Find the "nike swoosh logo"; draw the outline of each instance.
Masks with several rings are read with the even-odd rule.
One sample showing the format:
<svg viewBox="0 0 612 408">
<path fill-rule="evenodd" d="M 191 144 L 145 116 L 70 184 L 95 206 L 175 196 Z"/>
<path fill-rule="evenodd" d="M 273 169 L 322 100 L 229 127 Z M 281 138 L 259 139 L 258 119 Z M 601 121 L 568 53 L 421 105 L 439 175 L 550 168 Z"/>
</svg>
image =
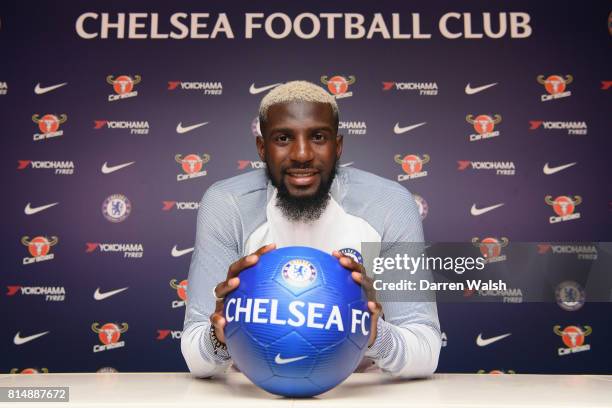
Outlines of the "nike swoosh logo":
<svg viewBox="0 0 612 408">
<path fill-rule="evenodd" d="M 352 165 L 353 164 L 355 163 L 353 162 L 347 162 L 349 163 L 340 164 L 339 167 L 348 167 Z"/>
<path fill-rule="evenodd" d="M 422 126 L 426 124 L 426 122 L 422 122 L 417 124 L 405 127 L 400 127 L 398 122 L 395 124 L 394 129 L 394 133 L 397 134 L 402 134 Z"/>
<path fill-rule="evenodd" d="M 53 203 L 37 207 L 31 207 L 31 203 L 27 203 L 26 208 L 25 206 L 24 213 L 27 215 L 32 215 L 52 207 L 60 203 L 58 202 L 54 203 Z"/>
<path fill-rule="evenodd" d="M 176 245 L 172 248 L 171 255 L 174 257 L 179 257 L 194 251 L 194 247 L 181 250 L 178 250 Z"/>
<path fill-rule="evenodd" d="M 14 344 L 17 345 L 21 345 L 36 339 L 45 335 L 49 333 L 51 331 L 47 331 L 45 332 L 44 332 L 29 336 L 25 337 L 21 337 L 19 332 L 17 332 L 14 338 Z"/>
<path fill-rule="evenodd" d="M 128 289 L 128 287 L 127 287 L 119 289 L 110 291 L 103 293 L 100 292 L 100 288 L 97 288 L 93 296 L 95 300 L 100 301 L 119 293 L 124 291 Z"/>
<path fill-rule="evenodd" d="M 498 208 L 504 205 L 504 203 L 500 203 L 495 205 L 478 209 L 475 204 L 473 204 L 470 211 L 472 216 L 478 216 Z"/>
<path fill-rule="evenodd" d="M 480 333 L 477 338 L 476 340 L 476 344 L 481 347 L 482 347 L 486 346 L 503 339 L 511 335 L 511 333 L 504 334 L 499 336 L 488 338 L 490 339 L 484 339 L 482 338 L 482 334 Z"/>
<path fill-rule="evenodd" d="M 544 167 L 543 171 L 545 175 L 551 175 L 568 168 L 573 166 L 578 163 L 576 162 L 570 163 L 563 165 L 555 167 L 549 167 L 549 163 L 547 162 Z"/>
<path fill-rule="evenodd" d="M 478 93 L 494 86 L 498 84 L 497 82 L 473 88 L 471 87 L 470 83 L 467 84 L 465 88 L 465 93 L 468 95 L 472 95 Z"/>
<path fill-rule="evenodd" d="M 254 94 L 253 95 L 261 93 L 276 87 L 282 84 L 278 83 L 270 85 L 257 88 L 254 83 L 252 83 L 249 89 L 250 94 Z"/>
<path fill-rule="evenodd" d="M 40 95 L 41 95 L 67 85 L 67 83 L 63 83 L 46 87 L 41 87 L 40 83 L 37 83 L 34 90 L 35 94 Z"/>
<path fill-rule="evenodd" d="M 302 360 L 308 357 L 309 356 L 302 356 L 290 358 L 282 358 L 279 352 L 275 357 L 274 361 L 276 362 L 274 363 L 281 365 L 291 363 L 297 361 Z"/>
<path fill-rule="evenodd" d="M 200 127 L 205 125 L 209 123 L 208 122 L 204 122 L 189 126 L 184 127 L 182 126 L 182 122 L 181 122 L 177 125 L 176 130 L 176 132 L 180 134 L 186 133 Z"/>
<path fill-rule="evenodd" d="M 107 162 L 104 162 L 102 167 L 101 170 L 103 174 L 109 174 L 126 167 L 131 165 L 136 162 L 132 161 L 134 162 L 130 162 L 113 166 L 108 166 Z"/>
</svg>

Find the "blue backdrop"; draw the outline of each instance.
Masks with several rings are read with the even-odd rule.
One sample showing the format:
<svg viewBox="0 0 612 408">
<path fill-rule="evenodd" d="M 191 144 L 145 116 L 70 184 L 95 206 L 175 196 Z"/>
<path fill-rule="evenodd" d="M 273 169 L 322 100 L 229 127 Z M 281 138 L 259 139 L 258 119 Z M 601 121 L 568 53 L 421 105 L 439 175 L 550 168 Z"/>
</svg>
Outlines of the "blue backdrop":
<svg viewBox="0 0 612 408">
<path fill-rule="evenodd" d="M 309 4 L 192 2 L 80 2 L 46 3 L 24 1 L 0 4 L 0 102 L 2 123 L 1 176 L 5 192 L 0 284 L 0 373 L 32 368 L 48 372 L 95 371 L 106 366 L 121 371 L 186 371 L 180 351 L 185 286 L 194 239 L 197 203 L 212 182 L 261 167 L 255 148 L 253 121 L 261 98 L 271 85 L 300 78 L 320 84 L 338 97 L 345 144 L 342 162 L 400 182 L 416 195 L 423 210 L 425 236 L 428 241 L 470 242 L 475 238 L 542 243 L 542 255 L 577 260 L 577 253 L 563 253 L 550 242 L 612 241 L 610 165 L 610 100 L 612 96 L 610 4 L 605 2 L 391 2 L 313 2 Z M 439 314 L 446 342 L 440 357 L 439 372 L 610 373 L 612 331 L 610 302 L 587 303 L 568 311 L 555 303 L 519 303 L 516 295 L 511 303 L 439 303 Z M 317 16 L 322 28 L 312 39 L 299 39 L 294 28 L 282 39 L 284 16 L 273 17 L 266 31 L 266 18 L 280 12 L 292 20 L 301 15 L 301 30 L 307 34 L 317 25 L 308 13 Z M 320 13 L 357 13 L 364 18 L 362 36 L 356 27 L 352 32 L 343 15 L 334 20 L 334 38 L 327 38 L 329 23 Z M 476 341 L 509 333 L 506 339 L 481 347 Z M 376 13 L 380 14 L 392 38 L 387 39 Z M 252 38 L 247 38 L 248 18 L 254 21 Z M 153 39 L 165 33 L 183 39 Z M 222 12 L 233 30 L 230 39 Z M 571 350 L 560 356 L 559 347 Z"/>
</svg>

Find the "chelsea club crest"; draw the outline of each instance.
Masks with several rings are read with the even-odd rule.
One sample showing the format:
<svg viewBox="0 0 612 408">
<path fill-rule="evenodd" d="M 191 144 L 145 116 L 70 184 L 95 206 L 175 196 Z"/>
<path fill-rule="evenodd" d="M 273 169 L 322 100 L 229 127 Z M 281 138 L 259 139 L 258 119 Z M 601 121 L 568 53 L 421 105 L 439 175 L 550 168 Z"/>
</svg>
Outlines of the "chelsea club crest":
<svg viewBox="0 0 612 408">
<path fill-rule="evenodd" d="M 581 308 L 585 302 L 585 291 L 576 281 L 564 281 L 559 284 L 556 289 L 556 294 L 557 304 L 563 309 L 567 311 L 575 311 Z"/>
<path fill-rule="evenodd" d="M 344 248 L 339 250 L 342 254 L 353 259 L 355 261 L 360 264 L 363 264 L 363 258 L 359 251 L 356 250 L 352 248 Z"/>
<path fill-rule="evenodd" d="M 283 266 L 282 271 L 283 279 L 290 285 L 296 287 L 305 287 L 313 283 L 317 277 L 317 268 L 310 262 L 303 259 L 292 259 Z"/>
<path fill-rule="evenodd" d="M 109 221 L 115 223 L 121 222 L 125 220 L 129 215 L 132 208 L 130 200 L 126 196 L 122 194 L 113 194 L 105 199 L 102 205 L 102 212 L 105 218 Z"/>
</svg>

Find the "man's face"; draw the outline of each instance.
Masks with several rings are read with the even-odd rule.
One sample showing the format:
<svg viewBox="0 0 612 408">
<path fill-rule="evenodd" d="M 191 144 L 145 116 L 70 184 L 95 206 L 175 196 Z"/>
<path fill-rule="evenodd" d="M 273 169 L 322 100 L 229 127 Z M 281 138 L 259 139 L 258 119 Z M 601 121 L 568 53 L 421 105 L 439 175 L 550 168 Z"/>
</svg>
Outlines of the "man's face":
<svg viewBox="0 0 612 408">
<path fill-rule="evenodd" d="M 272 105 L 268 110 L 267 121 L 262 127 L 263 137 L 257 137 L 257 147 L 260 158 L 266 162 L 269 176 L 272 182 L 279 190 L 279 194 L 284 190 L 291 199 L 311 199 L 322 193 L 327 194 L 335 173 L 335 168 L 342 151 L 342 136 L 337 134 L 332 108 L 328 104 L 308 102 L 292 102 Z"/>
</svg>

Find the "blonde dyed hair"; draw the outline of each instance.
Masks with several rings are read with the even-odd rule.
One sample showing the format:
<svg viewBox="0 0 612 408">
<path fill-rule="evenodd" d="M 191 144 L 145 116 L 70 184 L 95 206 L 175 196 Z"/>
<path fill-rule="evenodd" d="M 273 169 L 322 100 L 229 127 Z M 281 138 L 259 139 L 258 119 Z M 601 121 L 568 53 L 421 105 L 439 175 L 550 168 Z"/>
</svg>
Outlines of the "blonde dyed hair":
<svg viewBox="0 0 612 408">
<path fill-rule="evenodd" d="M 279 86 L 273 89 L 264 96 L 261 101 L 259 111 L 259 119 L 260 123 L 265 123 L 267 119 L 267 114 L 270 107 L 274 105 L 293 102 L 308 102 L 329 104 L 331 106 L 335 123 L 337 125 L 339 114 L 338 106 L 335 98 L 327 92 L 322 87 L 307 81 L 290 81 Z"/>
</svg>

